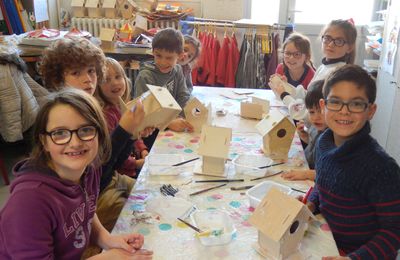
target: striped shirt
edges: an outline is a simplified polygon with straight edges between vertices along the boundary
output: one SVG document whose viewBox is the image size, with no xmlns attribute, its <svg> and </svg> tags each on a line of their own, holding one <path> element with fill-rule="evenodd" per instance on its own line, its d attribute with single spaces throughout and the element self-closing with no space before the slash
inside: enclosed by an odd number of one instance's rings
<svg viewBox="0 0 400 260">
<path fill-rule="evenodd" d="M 400 248 L 400 168 L 395 162 L 370 135 L 370 126 L 368 122 L 354 137 L 337 148 L 334 143 L 332 130 L 328 129 L 323 133 L 318 141 L 316 149 L 316 184 L 309 200 L 315 204 L 328 223 L 339 249 L 345 252 L 352 259 L 395 259 L 397 252 Z"/>
</svg>

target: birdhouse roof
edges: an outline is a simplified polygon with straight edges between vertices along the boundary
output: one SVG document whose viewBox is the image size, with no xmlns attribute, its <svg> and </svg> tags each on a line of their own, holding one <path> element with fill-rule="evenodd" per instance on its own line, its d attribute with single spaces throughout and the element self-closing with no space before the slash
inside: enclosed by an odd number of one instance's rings
<svg viewBox="0 0 400 260">
<path fill-rule="evenodd" d="M 227 159 L 229 154 L 230 143 L 232 136 L 232 128 L 217 127 L 206 125 L 204 125 L 201 132 L 200 142 L 198 152 L 199 155 Z"/>
<path fill-rule="evenodd" d="M 86 2 L 85 7 L 94 8 L 100 7 L 99 6 L 99 0 L 86 0 Z"/>
<path fill-rule="evenodd" d="M 71 5 L 71 7 L 84 7 L 85 1 L 86 0 L 72 0 Z"/>
<path fill-rule="evenodd" d="M 313 217 L 313 215 L 305 205 L 296 199 L 286 194 L 274 187 L 272 187 L 262 201 L 257 207 L 249 220 L 251 224 L 257 228 L 261 232 L 275 241 L 279 241 L 285 233 L 292 225 L 298 215 L 302 210 L 307 211 L 307 213 L 301 221 L 308 221 L 308 217 Z"/>
<path fill-rule="evenodd" d="M 101 41 L 113 41 L 116 31 L 115 29 L 107 28 L 101 28 L 100 31 L 100 35 L 99 37 Z"/>
<path fill-rule="evenodd" d="M 105 8 L 115 8 L 116 6 L 116 0 L 104 0 L 102 7 Z"/>
<path fill-rule="evenodd" d="M 120 32 L 128 33 L 132 33 L 133 32 L 133 28 L 130 23 L 126 23 L 120 28 Z"/>
<path fill-rule="evenodd" d="M 160 104 L 160 106 L 165 108 L 176 109 L 180 111 L 182 110 L 182 109 L 177 102 L 170 93 L 167 88 L 148 84 L 146 84 L 149 89 L 151 93 L 156 99 Z"/>
<path fill-rule="evenodd" d="M 193 97 L 187 102 L 184 108 L 185 115 L 186 114 L 188 114 L 192 112 L 192 109 L 197 108 L 199 108 L 201 110 L 206 110 L 207 108 L 204 104 L 195 97 Z"/>
<path fill-rule="evenodd" d="M 291 121 L 284 115 L 278 110 L 270 110 L 267 116 L 256 125 L 256 128 L 259 133 L 263 136 L 267 134 L 273 129 L 279 125 L 286 120 L 291 123 Z"/>
</svg>

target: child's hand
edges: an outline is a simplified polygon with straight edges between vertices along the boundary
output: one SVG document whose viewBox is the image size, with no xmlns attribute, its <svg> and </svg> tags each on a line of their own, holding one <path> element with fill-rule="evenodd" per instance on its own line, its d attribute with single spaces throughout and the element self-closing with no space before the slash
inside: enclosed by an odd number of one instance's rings
<svg viewBox="0 0 400 260">
<path fill-rule="evenodd" d="M 143 159 L 136 159 L 136 169 L 139 169 L 143 167 L 145 160 Z"/>
<path fill-rule="evenodd" d="M 119 124 L 124 130 L 132 134 L 134 133 L 136 129 L 140 124 L 143 120 L 145 114 L 143 105 L 140 99 L 138 99 L 135 105 L 135 109 L 130 109 L 125 112 L 121 117 Z"/>
<path fill-rule="evenodd" d="M 304 126 L 305 126 L 304 121 L 300 120 L 302 121 L 299 121 L 296 125 L 297 132 L 300 138 L 303 142 L 308 144 L 309 142 L 309 134 L 305 131 Z"/>
<path fill-rule="evenodd" d="M 143 245 L 144 241 L 144 239 L 143 235 L 135 233 L 128 233 L 130 234 L 115 235 L 111 235 L 110 238 L 107 242 L 107 247 L 111 249 L 113 248 L 117 248 L 124 249 L 125 251 L 133 253 L 140 249 Z"/>
<path fill-rule="evenodd" d="M 146 127 L 144 130 L 140 131 L 139 136 L 140 138 L 144 138 L 149 136 L 154 132 L 155 128 L 153 127 Z"/>
<path fill-rule="evenodd" d="M 276 95 L 280 97 L 283 92 L 285 92 L 285 88 L 284 87 L 283 82 L 280 82 L 280 84 L 272 84 L 270 80 L 269 87 L 273 90 Z"/>
<path fill-rule="evenodd" d="M 182 118 L 177 118 L 173 120 L 172 120 L 168 126 L 169 129 L 174 131 L 177 132 L 185 132 L 183 131 L 189 132 L 193 132 L 194 130 L 194 128 L 189 122 Z"/>
<path fill-rule="evenodd" d="M 315 178 L 315 171 L 313 170 L 291 170 L 287 172 L 286 172 L 281 175 L 285 180 L 292 180 L 290 181 L 299 180 L 314 180 Z"/>
<path fill-rule="evenodd" d="M 149 152 L 146 150 L 141 151 L 141 155 L 140 153 L 142 159 L 146 158 L 148 156 Z"/>
<path fill-rule="evenodd" d="M 118 259 L 125 260 L 148 260 L 152 259 L 153 255 L 153 252 L 148 250 L 141 249 L 135 252 L 128 252 L 122 249 L 113 248 L 102 253 L 89 258 L 87 258 L 91 260 L 100 259 L 98 260 L 105 259 L 111 259 L 120 260 Z"/>
</svg>

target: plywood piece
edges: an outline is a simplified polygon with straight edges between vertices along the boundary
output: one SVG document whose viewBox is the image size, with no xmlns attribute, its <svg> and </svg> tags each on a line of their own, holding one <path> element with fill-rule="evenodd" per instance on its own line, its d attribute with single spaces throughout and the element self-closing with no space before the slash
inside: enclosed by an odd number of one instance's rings
<svg viewBox="0 0 400 260">
<path fill-rule="evenodd" d="M 147 127 L 155 127 L 163 131 L 167 127 L 170 122 L 178 116 L 182 109 L 170 93 L 167 88 L 146 84 L 150 91 L 143 93 L 141 97 L 144 108 L 145 116 L 141 124 L 139 125 L 135 134 L 136 135 L 141 131 Z M 129 109 L 135 104 L 137 99 L 135 99 L 127 104 L 126 103 L 126 108 Z"/>
<path fill-rule="evenodd" d="M 184 110 L 185 117 L 188 122 L 194 127 L 194 132 L 199 133 L 200 133 L 203 125 L 210 125 L 212 120 L 212 112 L 211 105 L 210 103 L 207 107 L 196 98 L 194 97 L 187 102 L 185 107 Z"/>
<path fill-rule="evenodd" d="M 200 142 L 198 152 L 199 155 L 208 156 L 218 158 L 222 158 L 227 159 L 229 154 L 230 143 L 232 138 L 232 128 L 219 127 L 204 125 L 201 132 Z"/>
<path fill-rule="evenodd" d="M 275 259 L 284 259 L 296 252 L 307 228 L 307 223 L 310 217 L 314 218 L 313 214 L 308 210 L 307 206 L 296 199 L 282 192 L 278 189 L 273 187 L 266 195 L 249 219 L 250 223 L 257 228 L 259 232 L 258 237 L 259 246 L 270 256 Z"/>
<path fill-rule="evenodd" d="M 72 12 L 74 17 L 83 17 L 87 16 L 87 9 L 83 6 L 85 6 L 85 0 L 72 0 L 71 5 Z"/>
<path fill-rule="evenodd" d="M 245 118 L 263 119 L 264 110 L 263 112 L 263 105 L 253 103 L 246 101 L 240 103 L 240 115 Z"/>
<path fill-rule="evenodd" d="M 104 49 L 111 50 L 115 48 L 115 43 L 114 39 L 116 31 L 115 29 L 109 28 L 100 28 L 100 35 L 99 37 L 101 41 L 101 45 L 102 49 Z"/>
<path fill-rule="evenodd" d="M 267 116 L 261 121 L 256 125 L 256 128 L 263 137 L 263 148 L 264 154 L 268 156 L 273 159 L 287 159 L 288 155 L 294 136 L 296 129 L 293 123 L 285 116 L 277 110 L 271 110 Z"/>
</svg>

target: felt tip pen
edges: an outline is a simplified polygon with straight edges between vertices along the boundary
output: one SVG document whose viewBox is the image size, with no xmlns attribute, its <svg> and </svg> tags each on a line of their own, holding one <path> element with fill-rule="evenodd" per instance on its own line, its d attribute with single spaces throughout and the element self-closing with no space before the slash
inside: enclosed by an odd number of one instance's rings
<svg viewBox="0 0 400 260">
<path fill-rule="evenodd" d="M 302 203 L 305 204 L 307 203 L 309 196 L 310 196 L 313 189 L 312 185 L 308 190 L 304 196 L 302 200 Z"/>
</svg>

